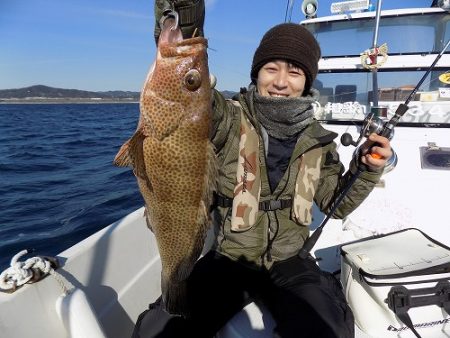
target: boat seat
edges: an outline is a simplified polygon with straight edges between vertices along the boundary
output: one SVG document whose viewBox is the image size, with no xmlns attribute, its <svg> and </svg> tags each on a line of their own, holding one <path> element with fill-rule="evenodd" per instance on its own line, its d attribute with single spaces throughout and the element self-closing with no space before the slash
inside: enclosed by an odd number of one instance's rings
<svg viewBox="0 0 450 338">
<path fill-rule="evenodd" d="M 379 88 L 378 91 L 378 97 L 379 101 L 405 101 L 414 89 L 414 87 L 408 86 L 401 86 L 403 87 L 395 88 Z M 373 91 L 369 91 L 368 94 L 368 100 L 369 102 L 373 102 Z M 413 98 L 413 100 L 419 100 L 419 94 L 416 94 Z"/>
<path fill-rule="evenodd" d="M 337 85 L 335 89 L 335 102 L 340 103 L 349 102 L 353 102 L 356 100 L 357 86 L 355 85 Z"/>
<path fill-rule="evenodd" d="M 323 108 L 328 102 L 334 102 L 333 93 L 334 91 L 332 87 L 326 87 L 319 89 L 320 93 L 319 102 Z"/>
<path fill-rule="evenodd" d="M 238 313 L 216 334 L 215 338 L 273 338 L 273 328 L 275 327 L 275 323 L 269 311 L 264 306 L 251 303 Z"/>
<path fill-rule="evenodd" d="M 378 100 L 381 101 L 395 101 L 396 91 L 396 89 L 394 88 L 379 88 L 378 91 Z M 374 92 L 373 91 L 369 91 L 368 94 L 368 100 L 369 102 L 373 102 L 374 101 L 374 97 L 373 96 Z"/>
<path fill-rule="evenodd" d="M 414 89 L 415 86 L 411 85 L 412 86 L 404 86 L 397 88 L 396 89 L 396 95 L 395 100 L 398 101 L 404 101 L 407 99 Z M 418 94 L 416 93 L 412 99 L 412 100 L 416 101 L 420 100 L 420 94 Z"/>
</svg>

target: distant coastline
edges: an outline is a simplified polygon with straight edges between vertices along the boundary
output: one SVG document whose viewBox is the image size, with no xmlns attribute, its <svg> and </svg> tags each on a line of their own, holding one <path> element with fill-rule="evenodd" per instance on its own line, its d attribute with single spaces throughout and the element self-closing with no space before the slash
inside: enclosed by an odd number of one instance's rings
<svg viewBox="0 0 450 338">
<path fill-rule="evenodd" d="M 35 85 L 29 87 L 13 89 L 8 89 L 0 90 L 0 103 L 21 104 L 28 103 L 32 104 L 43 103 L 47 104 L 52 103 L 58 104 L 83 103 L 139 103 L 140 92 L 126 91 L 109 91 L 97 92 L 72 89 L 55 88 L 43 85 Z"/>
<path fill-rule="evenodd" d="M 139 104 L 139 99 L 134 100 L 130 99 L 131 100 L 121 99 L 101 99 L 97 100 L 93 99 L 61 98 L 56 99 L 54 98 L 48 98 L 42 97 L 44 98 L 30 98 L 18 99 L 14 98 L 8 99 L 0 99 L 0 104 L 117 104 L 121 103 L 132 104 Z"/>
<path fill-rule="evenodd" d="M 101 91 L 97 92 L 72 89 L 55 88 L 43 85 L 37 85 L 28 87 L 13 89 L 8 89 L 0 90 L 0 104 L 99 104 L 108 103 L 112 104 L 125 103 L 139 103 L 140 96 L 140 92 L 126 91 Z M 230 91 L 222 91 L 222 93 L 227 99 L 232 97 L 237 93 Z"/>
</svg>

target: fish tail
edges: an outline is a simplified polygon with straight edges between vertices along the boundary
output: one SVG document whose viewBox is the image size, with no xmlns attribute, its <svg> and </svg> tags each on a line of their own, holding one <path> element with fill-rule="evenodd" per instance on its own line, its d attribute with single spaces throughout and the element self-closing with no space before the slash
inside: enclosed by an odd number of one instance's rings
<svg viewBox="0 0 450 338">
<path fill-rule="evenodd" d="M 209 216 L 209 207 L 212 201 L 213 193 L 216 189 L 217 183 L 217 175 L 218 167 L 214 147 L 212 143 L 208 141 L 207 152 L 207 170 L 205 170 L 203 195 L 199 205 L 199 209 L 197 215 L 197 223 L 200 227 L 197 233 L 197 238 L 193 240 L 194 245 L 191 254 L 182 261 L 178 266 L 174 275 L 162 273 L 161 280 L 162 297 L 165 305 L 165 310 L 172 315 L 178 315 L 188 317 L 189 315 L 187 288 L 187 279 L 190 274 L 198 256 L 203 248 L 203 244 L 206 234 L 206 230 L 210 223 Z"/>
<path fill-rule="evenodd" d="M 162 297 L 165 311 L 172 315 L 177 315 L 185 317 L 189 316 L 188 315 L 187 288 L 187 280 L 173 282 L 175 281 L 162 277 L 161 285 L 162 291 Z"/>
</svg>

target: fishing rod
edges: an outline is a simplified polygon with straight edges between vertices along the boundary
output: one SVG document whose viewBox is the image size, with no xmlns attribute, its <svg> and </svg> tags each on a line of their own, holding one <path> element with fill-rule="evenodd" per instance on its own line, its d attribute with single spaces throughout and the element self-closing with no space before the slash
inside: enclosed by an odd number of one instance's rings
<svg viewBox="0 0 450 338">
<path fill-rule="evenodd" d="M 349 133 L 344 133 L 341 138 L 341 143 L 345 146 L 353 145 L 357 147 L 363 137 L 367 137 L 371 134 L 374 133 L 392 140 L 394 133 L 394 128 L 400 119 L 406 112 L 409 108 L 408 105 L 426 78 L 433 69 L 450 44 L 449 40 L 430 66 L 406 100 L 398 106 L 393 117 L 388 121 L 384 123 L 379 116 L 380 107 L 372 107 L 371 111 L 367 116 L 363 122 L 358 140 L 354 141 Z M 303 246 L 299 251 L 298 255 L 304 259 L 307 257 L 319 238 L 325 226 L 349 191 L 354 183 L 362 173 L 367 170 L 367 166 L 360 162 L 355 173 L 350 179 L 339 194 L 325 218 L 319 226 L 309 238 L 305 242 Z M 375 144 L 375 142 L 369 146 L 368 153 L 370 153 Z M 359 150 L 354 156 L 360 156 Z"/>
</svg>

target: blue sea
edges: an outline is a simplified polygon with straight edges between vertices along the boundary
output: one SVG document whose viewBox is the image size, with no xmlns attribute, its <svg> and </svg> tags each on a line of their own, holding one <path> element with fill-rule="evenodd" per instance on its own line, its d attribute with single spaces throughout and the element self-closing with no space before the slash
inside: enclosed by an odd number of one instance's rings
<svg viewBox="0 0 450 338">
<path fill-rule="evenodd" d="M 142 206 L 143 202 L 131 169 L 115 167 L 112 162 L 120 147 L 135 131 L 139 114 L 138 104 L 0 104 L 0 272 L 7 267 L 12 256 L 23 249 L 35 249 L 33 255 L 55 255 L 131 212 Z"/>
</svg>

